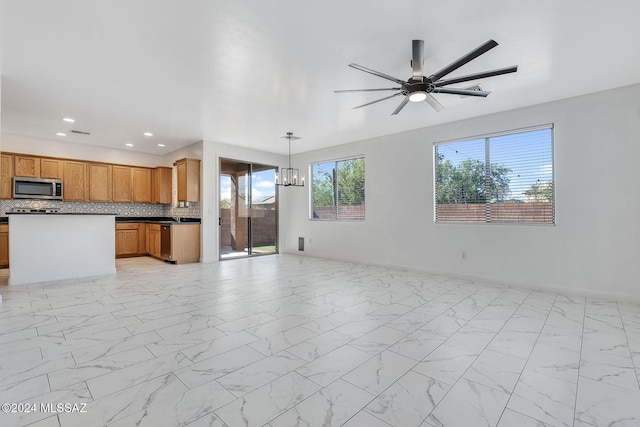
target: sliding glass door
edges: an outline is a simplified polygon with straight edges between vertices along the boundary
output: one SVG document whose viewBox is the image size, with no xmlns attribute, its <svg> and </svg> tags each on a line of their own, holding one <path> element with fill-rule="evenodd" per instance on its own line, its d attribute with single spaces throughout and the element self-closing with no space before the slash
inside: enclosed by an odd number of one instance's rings
<svg viewBox="0 0 640 427">
<path fill-rule="evenodd" d="M 275 188 L 275 176 L 277 168 L 273 166 L 257 164 L 227 159 L 220 159 L 220 213 L 219 217 L 220 233 L 220 259 L 225 259 L 277 253 L 277 198 Z"/>
</svg>

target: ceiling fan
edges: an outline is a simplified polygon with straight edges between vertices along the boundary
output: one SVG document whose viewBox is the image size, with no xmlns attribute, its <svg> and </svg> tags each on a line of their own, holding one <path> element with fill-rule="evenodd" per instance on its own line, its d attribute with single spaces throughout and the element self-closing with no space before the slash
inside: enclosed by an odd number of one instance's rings
<svg viewBox="0 0 640 427">
<path fill-rule="evenodd" d="M 437 112 L 445 108 L 431 93 L 437 93 L 484 97 L 488 96 L 490 92 L 484 90 L 448 88 L 448 85 L 516 72 L 518 66 L 513 66 L 447 79 L 442 78 L 474 59 L 485 53 L 499 44 L 492 39 L 438 71 L 428 76 L 423 75 L 423 62 L 424 40 L 412 40 L 412 77 L 405 81 L 354 63 L 348 64 L 351 67 L 397 83 L 400 87 L 386 88 L 339 90 L 333 91 L 336 93 L 382 91 L 399 91 L 391 95 L 353 108 L 360 108 L 401 95 L 406 97 L 394 111 L 392 115 L 398 114 L 406 105 L 409 101 L 414 102 L 427 101 Z"/>
</svg>

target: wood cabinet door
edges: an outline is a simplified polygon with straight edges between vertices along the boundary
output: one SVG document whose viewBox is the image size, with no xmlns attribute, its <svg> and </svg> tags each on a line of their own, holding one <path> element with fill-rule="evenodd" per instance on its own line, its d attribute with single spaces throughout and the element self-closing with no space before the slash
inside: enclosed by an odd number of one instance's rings
<svg viewBox="0 0 640 427">
<path fill-rule="evenodd" d="M 123 166 L 117 166 L 113 165 L 113 202 L 131 202 L 133 193 L 132 186 L 132 176 L 131 167 Z"/>
<path fill-rule="evenodd" d="M 137 254 L 140 255 L 145 255 L 148 253 L 147 246 L 147 233 L 146 235 L 147 224 L 143 223 L 138 223 L 138 247 Z"/>
<path fill-rule="evenodd" d="M 89 200 L 94 201 L 109 202 L 113 200 L 113 188 L 112 165 L 104 164 L 95 164 L 91 163 L 88 165 L 89 171 Z"/>
<path fill-rule="evenodd" d="M 9 267 L 9 237 L 8 224 L 0 224 L 0 267 Z"/>
<path fill-rule="evenodd" d="M 40 177 L 50 179 L 63 179 L 63 161 L 57 159 L 41 158 L 40 161 Z"/>
<path fill-rule="evenodd" d="M 151 203 L 151 169 L 145 168 L 132 168 L 133 192 L 133 202 L 147 203 Z"/>
<path fill-rule="evenodd" d="M 200 160 L 196 159 L 180 159 L 175 164 L 177 168 L 177 188 L 178 201 L 195 202 L 200 202 Z"/>
<path fill-rule="evenodd" d="M 152 172 L 152 179 L 151 183 L 152 189 L 152 203 L 169 204 L 172 202 L 172 169 L 168 167 L 155 167 Z"/>
<path fill-rule="evenodd" d="M 160 252 L 160 239 L 161 235 L 160 230 L 155 230 L 149 229 L 149 251 L 151 255 L 156 257 L 160 257 L 161 253 Z"/>
<path fill-rule="evenodd" d="M 14 175 L 13 170 L 14 164 L 14 160 L 12 155 L 8 155 L 2 154 L 0 157 L 0 199 L 12 199 L 13 194 L 13 177 Z"/>
<path fill-rule="evenodd" d="M 187 166 L 186 159 L 176 162 L 177 172 L 177 201 L 186 201 L 187 197 Z"/>
<path fill-rule="evenodd" d="M 66 201 L 85 201 L 88 199 L 87 182 L 87 165 L 85 162 L 73 161 L 64 161 L 63 198 Z"/>
<path fill-rule="evenodd" d="M 116 257 L 132 256 L 138 254 L 139 237 L 139 233 L 137 228 L 135 229 L 116 230 Z"/>
<path fill-rule="evenodd" d="M 16 155 L 14 158 L 14 172 L 15 176 L 40 178 L 40 158 Z"/>
</svg>

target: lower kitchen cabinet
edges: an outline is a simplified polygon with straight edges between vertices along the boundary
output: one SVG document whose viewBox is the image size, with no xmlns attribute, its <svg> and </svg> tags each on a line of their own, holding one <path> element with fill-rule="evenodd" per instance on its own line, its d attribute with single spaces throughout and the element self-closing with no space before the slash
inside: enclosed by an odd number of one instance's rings
<svg viewBox="0 0 640 427">
<path fill-rule="evenodd" d="M 146 227 L 146 223 L 116 223 L 116 233 L 115 242 L 116 258 L 118 258 L 145 255 L 147 252 Z"/>
<path fill-rule="evenodd" d="M 161 248 L 163 253 L 169 253 L 165 259 L 178 264 L 200 262 L 200 224 L 175 224 L 171 226 L 170 249 Z"/>
<path fill-rule="evenodd" d="M 157 258 L 161 258 L 161 229 L 159 224 L 148 224 L 147 227 L 148 249 L 148 253 L 152 256 Z"/>
<path fill-rule="evenodd" d="M 194 223 L 116 223 L 116 258 L 120 258 L 149 255 L 159 259 L 178 264 L 200 262 L 200 224 Z"/>
<path fill-rule="evenodd" d="M 9 266 L 9 224 L 0 224 L 0 268 L 4 268 Z"/>
</svg>

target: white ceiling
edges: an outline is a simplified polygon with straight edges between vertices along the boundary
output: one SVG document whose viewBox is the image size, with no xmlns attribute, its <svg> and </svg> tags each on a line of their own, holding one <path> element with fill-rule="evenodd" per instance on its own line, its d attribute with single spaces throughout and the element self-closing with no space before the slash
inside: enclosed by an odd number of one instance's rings
<svg viewBox="0 0 640 427">
<path fill-rule="evenodd" d="M 125 143 L 133 143 L 135 151 L 162 154 L 204 139 L 285 154 L 288 145 L 280 137 L 290 130 L 304 139 L 292 143 L 294 153 L 540 103 L 640 82 L 640 57 L 638 53 L 640 4 L 637 0 L 545 0 L 529 1 L 497 0 L 457 0 L 453 1 L 407 0 L 400 2 L 372 0 L 250 0 L 0 0 L 0 14 L 2 131 L 52 139 L 56 132 L 74 129 L 91 132 L 91 136 L 69 135 L 64 140 L 125 149 Z M 390 82 L 346 66 L 352 62 L 401 78 L 410 78 L 411 39 L 425 39 L 425 74 L 430 74 L 488 40 L 495 39 L 500 45 L 446 77 L 451 77 L 518 64 L 518 73 L 481 80 L 482 86 L 493 93 L 487 98 L 461 98 L 456 95 L 435 94 L 446 109 L 437 113 L 425 103 L 407 105 L 397 117 L 390 114 L 402 100 L 398 97 L 360 109 L 351 108 L 389 94 L 385 92 L 334 94 L 335 89 L 390 87 Z M 63 116 L 77 119 L 73 126 L 62 121 Z M 155 135 L 151 138 L 141 135 L 148 130 Z"/>
</svg>

